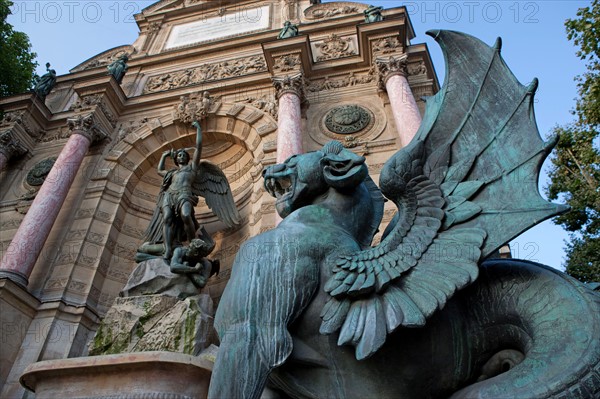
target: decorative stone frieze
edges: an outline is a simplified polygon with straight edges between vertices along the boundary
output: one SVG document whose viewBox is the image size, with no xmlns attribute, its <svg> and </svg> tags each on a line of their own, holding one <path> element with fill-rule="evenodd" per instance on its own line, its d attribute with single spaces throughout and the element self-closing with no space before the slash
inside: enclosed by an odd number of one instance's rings
<svg viewBox="0 0 600 399">
<path fill-rule="evenodd" d="M 267 71 L 267 65 L 263 56 L 256 56 L 244 57 L 220 62 L 203 64 L 195 68 L 190 68 L 176 72 L 172 72 L 151 77 L 147 82 L 142 93 L 152 93 L 175 89 L 181 87 L 229 78 L 243 76 Z"/>
<path fill-rule="evenodd" d="M 321 42 L 318 42 L 314 44 L 316 52 L 315 59 L 318 62 L 345 57 L 356 55 L 358 55 L 358 51 L 354 48 L 354 43 L 351 37 L 342 38 L 335 34 L 332 34 Z"/>
<path fill-rule="evenodd" d="M 0 154 L 3 154 L 8 160 L 19 157 L 27 153 L 28 151 L 27 149 L 15 135 L 11 131 L 7 131 L 0 134 Z"/>
<path fill-rule="evenodd" d="M 367 7 L 367 5 L 359 4 L 351 2 L 333 2 L 329 3 L 316 4 L 308 8 L 304 11 L 306 19 L 311 20 L 324 19 L 362 13 Z"/>
<path fill-rule="evenodd" d="M 369 84 L 375 81 L 375 76 L 373 71 L 368 71 L 370 72 L 357 74 L 351 71 L 347 76 L 336 78 L 325 77 L 320 79 L 311 80 L 307 87 L 307 92 L 316 92 L 328 90 L 332 90 L 347 87 L 358 85 Z"/>
<path fill-rule="evenodd" d="M 220 97 L 215 98 L 210 96 L 209 92 L 205 91 L 204 92 L 180 97 L 180 102 L 174 106 L 173 119 L 189 124 L 195 121 L 199 121 L 205 119 L 209 114 L 217 111 L 221 104 Z"/>
</svg>

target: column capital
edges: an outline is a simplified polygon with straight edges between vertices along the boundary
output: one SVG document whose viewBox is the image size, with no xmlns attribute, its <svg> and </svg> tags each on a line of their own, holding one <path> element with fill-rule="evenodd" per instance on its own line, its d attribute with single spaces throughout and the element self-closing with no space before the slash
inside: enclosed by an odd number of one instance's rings
<svg viewBox="0 0 600 399">
<path fill-rule="evenodd" d="M 19 157 L 27 153 L 28 149 L 22 144 L 20 140 L 15 137 L 11 131 L 6 131 L 0 134 L 0 153 L 4 154 L 8 160 L 14 157 Z"/>
<path fill-rule="evenodd" d="M 408 54 L 403 54 L 399 56 L 379 57 L 375 58 L 375 64 L 379 77 L 379 83 L 382 89 L 384 89 L 387 82 L 390 77 L 400 75 L 398 76 L 408 77 Z"/>
<path fill-rule="evenodd" d="M 278 76 L 271 78 L 276 91 L 276 97 L 279 99 L 283 94 L 290 93 L 294 94 L 304 101 L 306 96 L 305 95 L 305 81 L 304 77 L 302 73 L 297 73 L 293 75 Z"/>
<path fill-rule="evenodd" d="M 90 140 L 91 144 L 95 144 L 100 142 L 104 140 L 110 136 L 98 127 L 95 121 L 93 114 L 88 114 L 86 115 L 77 115 L 74 117 L 67 119 L 67 123 L 72 135 L 73 134 L 78 134 L 83 136 Z"/>
</svg>

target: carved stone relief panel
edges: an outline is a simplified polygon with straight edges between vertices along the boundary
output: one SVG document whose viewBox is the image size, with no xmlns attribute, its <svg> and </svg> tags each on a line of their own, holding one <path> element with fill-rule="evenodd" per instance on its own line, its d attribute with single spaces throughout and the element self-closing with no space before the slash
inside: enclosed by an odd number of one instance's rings
<svg viewBox="0 0 600 399">
<path fill-rule="evenodd" d="M 335 34 L 331 34 L 325 39 L 313 42 L 311 44 L 314 62 L 318 62 L 358 55 L 358 47 L 357 38 L 355 35 L 349 36 L 339 36 Z"/>
<path fill-rule="evenodd" d="M 304 13 L 307 20 L 311 20 L 326 19 L 345 16 L 355 14 L 361 14 L 367 8 L 367 4 L 362 4 L 350 2 L 331 2 L 329 3 L 325 3 L 317 4 L 305 9 Z"/>
<path fill-rule="evenodd" d="M 264 57 L 257 55 L 258 56 L 243 57 L 226 61 L 203 64 L 197 67 L 174 72 L 165 73 L 160 75 L 153 76 L 148 79 L 143 90 L 143 94 L 159 92 L 197 84 L 229 78 L 243 76 L 267 71 L 267 65 Z"/>
</svg>

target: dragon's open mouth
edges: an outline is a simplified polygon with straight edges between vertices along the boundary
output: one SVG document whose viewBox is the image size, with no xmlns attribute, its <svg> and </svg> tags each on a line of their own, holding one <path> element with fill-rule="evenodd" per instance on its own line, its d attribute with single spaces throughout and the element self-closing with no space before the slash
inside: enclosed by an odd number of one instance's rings
<svg viewBox="0 0 600 399">
<path fill-rule="evenodd" d="M 293 184 L 292 180 L 290 176 L 283 176 L 279 177 L 265 177 L 265 187 L 271 195 L 279 200 L 287 194 L 293 191 Z"/>
</svg>

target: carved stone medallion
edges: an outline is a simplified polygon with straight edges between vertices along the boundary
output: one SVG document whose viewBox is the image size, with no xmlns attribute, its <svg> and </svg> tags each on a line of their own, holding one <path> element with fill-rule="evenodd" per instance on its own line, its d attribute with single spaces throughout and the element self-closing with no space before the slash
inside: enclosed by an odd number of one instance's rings
<svg viewBox="0 0 600 399">
<path fill-rule="evenodd" d="M 340 134 L 350 134 L 355 133 L 365 128 L 371 122 L 371 114 L 365 109 L 357 105 L 342 105 L 344 106 L 337 107 L 328 112 L 324 121 L 327 128 L 332 132 Z"/>
<path fill-rule="evenodd" d="M 55 156 L 43 160 L 37 163 L 27 174 L 26 179 L 26 183 L 30 186 L 34 187 L 42 185 L 53 166 L 56 160 Z"/>
</svg>

